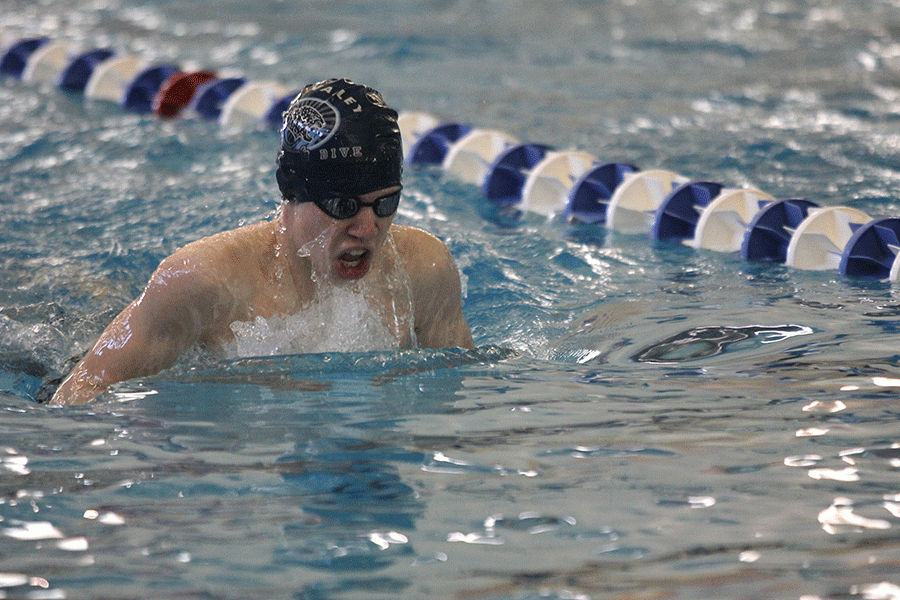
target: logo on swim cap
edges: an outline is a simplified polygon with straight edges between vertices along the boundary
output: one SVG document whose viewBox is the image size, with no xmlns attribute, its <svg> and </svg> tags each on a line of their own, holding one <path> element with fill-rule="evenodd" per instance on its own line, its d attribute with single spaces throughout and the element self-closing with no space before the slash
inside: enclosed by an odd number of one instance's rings
<svg viewBox="0 0 900 600">
<path fill-rule="evenodd" d="M 310 97 L 301 99 L 293 103 L 285 114 L 282 130 L 282 147 L 287 150 L 315 149 L 326 143 L 335 133 L 338 129 L 340 124 L 340 114 L 330 102 L 317 98 Z"/>
</svg>

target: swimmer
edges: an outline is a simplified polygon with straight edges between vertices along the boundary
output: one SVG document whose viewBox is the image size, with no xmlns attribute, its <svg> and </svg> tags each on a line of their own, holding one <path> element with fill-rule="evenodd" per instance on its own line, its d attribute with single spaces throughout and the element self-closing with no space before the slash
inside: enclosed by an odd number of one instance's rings
<svg viewBox="0 0 900 600">
<path fill-rule="evenodd" d="M 234 342 L 236 326 L 261 319 L 281 319 L 309 312 L 324 295 L 333 296 L 334 289 L 357 288 L 394 336 L 396 347 L 474 347 L 471 332 L 462 312 L 460 276 L 446 245 L 422 229 L 392 224 L 401 196 L 402 147 L 396 112 L 386 106 L 379 92 L 345 79 L 330 79 L 304 88 L 284 113 L 276 177 L 283 199 L 277 217 L 194 241 L 161 262 L 141 295 L 115 318 L 92 348 L 55 391 L 51 405 L 84 404 L 116 382 L 157 373 L 172 366 L 185 351 L 198 347 L 224 355 L 223 348 Z M 328 314 L 342 318 L 339 305 Z M 323 324 L 309 323 L 312 332 Z"/>
</svg>

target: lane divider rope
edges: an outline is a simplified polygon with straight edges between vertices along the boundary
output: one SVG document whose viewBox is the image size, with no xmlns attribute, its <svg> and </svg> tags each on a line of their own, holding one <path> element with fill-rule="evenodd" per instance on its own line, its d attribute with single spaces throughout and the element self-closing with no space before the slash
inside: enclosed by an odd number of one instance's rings
<svg viewBox="0 0 900 600">
<path fill-rule="evenodd" d="M 845 276 L 900 281 L 900 217 L 874 218 L 855 208 L 844 206 L 823 207 L 802 198 L 778 199 L 760 189 L 728 187 L 725 183 L 697 180 L 663 169 L 644 170 L 628 163 L 606 162 L 582 150 L 560 150 L 544 144 L 524 142 L 504 132 L 441 119 L 424 111 L 403 111 L 399 119 L 407 165 L 440 168 L 448 176 L 480 188 L 485 198 L 497 205 L 550 217 L 561 215 L 571 221 L 599 224 L 614 231 L 684 244 L 697 249 L 739 254 L 745 260 L 778 263 L 804 270 L 836 269 Z M 106 48 L 78 50 L 44 36 L 13 40 L 0 46 L 0 75 L 34 84 L 49 84 L 93 100 L 114 102 L 131 112 L 153 114 L 167 120 L 188 114 L 234 129 L 261 126 L 278 130 L 282 114 L 299 90 L 291 90 L 275 82 L 253 81 L 243 77 L 220 77 L 215 71 L 186 69 L 175 63 L 153 63 Z M 13 37 L 5 32 L 0 41 Z"/>
</svg>

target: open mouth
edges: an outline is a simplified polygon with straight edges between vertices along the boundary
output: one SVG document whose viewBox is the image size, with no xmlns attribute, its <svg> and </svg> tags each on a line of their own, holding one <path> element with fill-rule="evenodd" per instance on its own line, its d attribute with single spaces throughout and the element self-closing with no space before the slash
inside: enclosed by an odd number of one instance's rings
<svg viewBox="0 0 900 600">
<path fill-rule="evenodd" d="M 355 249 L 346 252 L 340 255 L 336 263 L 337 270 L 340 275 L 347 278 L 357 279 L 363 277 L 367 272 L 369 268 L 370 257 L 371 255 L 369 251 L 365 249 Z"/>
</svg>

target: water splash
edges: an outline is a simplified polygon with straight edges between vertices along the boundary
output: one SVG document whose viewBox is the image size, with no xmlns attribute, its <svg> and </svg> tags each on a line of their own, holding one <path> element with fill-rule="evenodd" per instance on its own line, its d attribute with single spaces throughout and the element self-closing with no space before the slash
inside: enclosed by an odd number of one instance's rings
<svg viewBox="0 0 900 600">
<path fill-rule="evenodd" d="M 327 276 L 312 269 L 311 277 L 315 290 L 315 299 L 303 305 L 297 313 L 286 315 L 258 316 L 251 321 L 241 321 L 230 324 L 235 340 L 225 348 L 227 358 L 309 353 L 387 350 L 416 346 L 410 280 L 397 251 L 393 236 L 389 234 L 382 249 L 384 268 L 372 272 L 362 280 L 346 284 L 336 284 Z M 317 248 L 323 248 L 330 238 L 335 225 L 331 225 L 297 251 L 298 257 L 309 258 Z M 282 283 L 286 281 L 284 270 L 279 268 L 274 276 Z M 280 244 L 276 246 L 276 256 L 284 251 Z"/>
<path fill-rule="evenodd" d="M 328 292 L 296 314 L 290 315 L 274 315 L 266 319 L 258 315 L 254 321 L 232 323 L 231 328 L 235 336 L 233 348 L 227 354 L 232 358 L 254 356 L 269 356 L 287 354 L 377 350 L 400 348 L 400 340 L 390 328 L 385 326 L 377 309 L 370 305 L 366 292 L 366 284 L 352 287 L 332 287 Z"/>
</svg>

